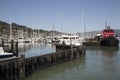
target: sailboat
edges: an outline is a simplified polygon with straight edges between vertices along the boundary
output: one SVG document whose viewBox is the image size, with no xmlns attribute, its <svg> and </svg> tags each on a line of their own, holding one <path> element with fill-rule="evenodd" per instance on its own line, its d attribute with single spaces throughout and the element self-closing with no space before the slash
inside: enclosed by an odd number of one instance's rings
<svg viewBox="0 0 120 80">
<path fill-rule="evenodd" d="M 22 34 L 18 36 L 20 37 L 17 38 L 17 42 L 20 43 L 24 43 L 25 40 L 23 36 L 23 27 L 22 26 L 21 32 Z"/>
<path fill-rule="evenodd" d="M 31 40 L 27 38 L 26 39 L 24 35 L 23 26 L 20 32 L 23 34 L 19 35 L 19 36 L 17 40 L 18 43 L 29 43 L 30 41 Z"/>
</svg>

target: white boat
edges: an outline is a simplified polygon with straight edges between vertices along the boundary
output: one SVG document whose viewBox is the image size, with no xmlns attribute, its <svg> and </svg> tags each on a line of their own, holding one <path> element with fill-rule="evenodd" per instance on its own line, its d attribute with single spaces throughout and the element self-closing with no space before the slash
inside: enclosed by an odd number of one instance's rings
<svg viewBox="0 0 120 80">
<path fill-rule="evenodd" d="M 82 44 L 80 37 L 77 35 L 62 35 L 60 39 L 59 38 L 59 42 L 60 44 L 71 45 L 71 44 L 77 46 L 83 45 Z"/>
<path fill-rule="evenodd" d="M 5 58 L 14 56 L 13 55 L 13 53 L 4 52 L 3 47 L 0 47 L 0 58 Z"/>
<path fill-rule="evenodd" d="M 59 42 L 59 37 L 57 36 L 55 36 L 52 38 L 52 42 Z"/>
<path fill-rule="evenodd" d="M 23 43 L 29 43 L 30 41 L 30 39 L 26 38 L 27 39 L 20 37 L 18 39 L 14 39 L 14 42 Z"/>
<path fill-rule="evenodd" d="M 19 38 L 17 39 L 18 43 L 24 43 L 25 41 L 25 39 L 23 38 Z"/>
<path fill-rule="evenodd" d="M 47 39 L 46 37 L 46 42 L 48 43 L 52 43 L 52 38 L 48 37 Z"/>
</svg>

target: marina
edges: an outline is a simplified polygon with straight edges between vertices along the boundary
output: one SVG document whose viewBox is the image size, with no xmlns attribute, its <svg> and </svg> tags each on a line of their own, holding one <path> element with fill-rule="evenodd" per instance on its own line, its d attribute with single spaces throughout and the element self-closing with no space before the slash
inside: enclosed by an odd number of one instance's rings
<svg viewBox="0 0 120 80">
<path fill-rule="evenodd" d="M 120 80 L 120 21 L 120 0 L 62 0 L 34 0 L 36 1 L 30 0 L 1 0 L 0 5 L 0 80 Z"/>
<path fill-rule="evenodd" d="M 48 56 L 56 55 L 54 55 L 55 50 L 55 46 L 51 44 L 45 44 L 41 43 L 35 44 L 25 43 L 23 46 L 19 47 L 19 53 L 22 54 L 24 53 L 25 55 L 22 57 L 26 57 L 27 61 L 26 60 L 27 64 L 26 68 L 29 72 L 27 73 L 26 74 L 25 80 L 37 80 L 41 79 L 44 80 L 48 80 L 67 79 L 75 80 L 76 79 L 82 79 L 86 80 L 93 79 L 98 79 L 115 80 L 119 80 L 119 75 L 120 71 L 119 67 L 120 67 L 119 63 L 120 57 L 120 44 L 117 48 L 117 46 L 113 47 L 101 46 L 87 46 L 86 48 L 86 52 L 84 56 L 80 56 L 74 59 L 63 63 L 60 58 L 60 61 L 58 59 L 58 62 L 50 63 L 51 64 L 47 65 L 48 62 L 44 63 L 40 61 L 44 61 L 42 59 L 48 58 Z M 20 74 L 18 69 L 20 64 L 18 61 L 19 61 L 23 58 L 19 58 L 13 57 L 15 58 L 9 58 L 5 60 L 5 59 L 0 62 L 0 65 L 2 61 L 2 63 L 5 63 L 1 65 L 4 65 L 4 69 L 2 66 L 0 67 L 2 71 L 5 70 L 6 70 L 7 68 L 7 66 L 15 66 L 13 65 L 17 63 L 15 71 L 13 67 L 9 69 L 8 67 L 8 69 L 6 73 L 4 73 L 4 75 L 6 74 L 6 77 L 0 76 L 1 78 L 1 80 L 7 79 L 12 80 L 19 78 L 20 76 L 16 75 L 18 74 Z M 39 57 L 39 55 L 47 56 L 43 58 L 44 57 L 39 58 L 31 57 L 34 56 Z M 39 64 L 44 64 L 39 69 L 37 66 L 37 65 L 41 65 Z M 41 62 L 37 63 L 35 63 L 33 62 L 37 60 Z M 33 63 L 35 66 L 33 67 L 32 68 Z M 13 75 L 15 76 L 11 77 L 9 77 Z M 28 66 L 30 67 L 28 69 L 27 65 Z M 107 76 L 112 75 L 109 77 Z M 43 49 L 44 51 L 41 50 Z M 57 64 L 60 63 L 62 64 Z M 5 68 L 5 67 L 6 65 L 6 69 Z M 12 71 L 13 71 L 15 72 L 11 72 Z M 39 49 L 40 47 L 40 51 Z M 60 57 L 60 55 L 58 56 Z M 19 63 L 19 65 L 17 64 Z M 30 65 L 28 65 L 29 63 Z M 28 70 L 30 69 L 30 71 Z M 37 68 L 37 72 L 36 70 Z M 1 75 L 3 75 L 2 73 Z M 17 74 L 15 75 L 13 74 Z M 50 53 L 52 54 L 49 54 Z M 8 60 L 10 61 L 7 61 Z M 31 62 L 28 62 L 29 61 Z M 30 66 L 31 65 L 31 68 Z M 52 66 L 53 65 L 55 66 Z M 9 75 L 10 74 L 12 75 Z"/>
<path fill-rule="evenodd" d="M 75 65 L 79 65 L 81 63 L 77 63 L 83 61 L 84 61 L 84 63 L 89 66 L 85 66 L 87 67 L 91 66 L 90 65 L 85 62 L 89 60 L 94 62 L 95 63 L 89 56 L 95 52 L 96 55 L 97 53 L 97 57 L 104 58 L 99 55 L 102 55 L 104 53 L 105 55 L 114 54 L 114 50 L 117 55 L 118 53 L 118 60 L 119 58 L 119 40 L 116 46 L 113 45 L 107 46 L 106 45 L 102 46 L 100 42 L 102 41 L 101 34 L 100 35 L 94 34 L 94 37 L 87 37 L 86 35 L 82 36 L 77 34 L 73 34 L 67 33 L 63 35 L 64 34 L 58 34 L 56 33 L 57 36 L 46 36 L 46 38 L 43 37 L 39 38 L 29 38 L 27 37 L 26 39 L 22 38 L 18 40 L 18 38 L 16 41 L 15 37 L 10 40 L 9 38 L 7 41 L 3 38 L 1 38 L 0 44 L 1 42 L 0 53 L 0 79 L 3 80 L 38 80 L 43 78 L 43 80 L 44 80 L 45 76 L 44 78 L 42 77 L 35 78 L 34 74 L 39 73 L 35 76 L 39 75 L 37 76 L 44 74 L 44 71 L 48 70 L 49 71 L 48 69 L 54 68 L 54 66 L 65 65 L 70 62 L 72 62 L 70 64 L 75 61 L 79 61 L 75 63 Z M 74 76 L 79 79 L 82 79 L 76 75 L 75 75 L 71 78 L 67 77 L 71 75 L 66 74 L 68 75 L 64 74 L 66 75 L 65 79 L 67 78 L 73 80 Z M 112 37 L 116 34 L 108 34 L 107 37 Z M 85 73 L 88 77 L 89 79 L 89 76 L 94 79 L 92 76 L 86 73 Z M 109 44 L 113 44 L 114 40 L 113 42 L 106 42 Z M 54 77 L 53 76 L 53 80 L 55 80 L 58 78 Z M 96 65 L 99 65 L 99 59 L 98 62 L 97 61 Z M 88 68 L 88 73 L 90 73 L 92 73 L 92 71 L 89 72 L 89 70 Z M 87 80 L 86 77 L 82 77 L 82 78 Z M 99 77 L 97 73 L 93 73 L 96 74 L 97 75 L 96 80 L 98 76 Z M 93 54 L 93 59 L 94 57 L 96 61 L 96 56 L 95 58 Z M 31 40 L 29 41 L 25 40 L 27 39 Z M 110 50 L 112 50 L 111 52 L 107 52 Z M 63 69 L 66 71 L 67 69 L 68 68 Z M 80 73 L 78 73 L 82 75 L 84 74 Z M 98 66 L 100 69 L 102 68 Z M 117 80 L 117 78 L 113 78 L 115 79 Z M 96 68 L 96 66 L 93 66 L 94 67 Z M 54 32 L 50 33 L 53 34 L 53 33 Z M 116 38 L 116 39 L 120 40 L 117 38 Z M 105 75 L 104 78 L 106 78 Z M 118 72 L 119 74 L 119 69 Z M 73 72 L 72 75 L 74 72 L 73 70 Z M 49 77 L 48 80 L 50 79 Z M 105 50 L 105 54 L 104 52 Z M 90 69 L 91 71 L 91 69 L 92 67 Z M 42 74 L 41 72 L 42 70 Z"/>
<path fill-rule="evenodd" d="M 49 71 L 48 69 L 54 68 L 54 66 L 65 65 L 70 62 L 73 64 L 77 65 L 81 64 L 79 62 L 84 61 L 84 62 L 88 68 L 90 65 L 85 62 L 89 60 L 92 61 L 96 65 L 100 62 L 99 59 L 97 63 L 95 63 L 92 59 L 92 58 L 96 60 L 96 57 L 100 57 L 101 59 L 105 56 L 100 56 L 104 53 L 105 55 L 114 54 L 114 50 L 117 55 L 118 53 L 118 60 L 119 58 L 119 41 L 118 37 L 116 38 L 115 34 L 108 33 L 106 38 L 109 37 L 111 37 L 117 39 L 117 44 L 114 44 L 114 42 L 116 42 L 110 38 L 110 40 L 112 40 L 112 42 L 104 42 L 105 44 L 108 43 L 108 44 L 108 45 L 101 45 L 102 38 L 104 38 L 104 35 L 101 36 L 101 34 L 99 35 L 92 33 L 95 34 L 91 37 L 86 36 L 87 34 L 83 36 L 81 34 L 77 34 L 65 33 L 64 34 L 60 33 L 55 33 L 53 34 L 57 34 L 54 36 L 50 36 L 48 35 L 52 34 L 54 33 L 52 32 L 45 36 L 38 35 L 38 36 L 33 35 L 31 39 L 30 37 L 16 39 L 15 37 L 10 38 L 6 39 L 3 37 L 0 38 L 0 62 L 0 79 L 3 80 L 38 80 L 43 78 L 43 80 L 46 79 L 42 77 L 35 78 L 34 74 L 39 73 L 35 76 L 39 75 L 37 76 L 44 74 L 44 71 L 48 70 Z M 81 78 L 77 75 L 74 75 L 74 76 L 70 78 L 67 76 L 71 76 L 74 72 L 73 70 L 73 73 L 70 75 L 67 74 L 65 78 L 73 80 L 74 77 L 79 79 Z M 91 68 L 93 67 L 89 68 L 91 69 L 87 68 L 88 70 L 85 74 L 89 77 L 94 79 L 92 76 L 86 73 L 92 73 Z M 92 55 L 94 57 L 90 58 L 88 57 L 95 52 L 96 56 Z M 98 79 L 97 77 L 100 77 L 99 74 L 98 75 L 95 71 L 94 75 L 95 73 L 97 76 L 96 79 Z M 58 78 L 54 77 L 53 76 L 53 80 L 55 80 Z M 85 80 L 86 79 L 87 80 L 86 77 L 81 77 Z M 81 73 L 78 73 L 84 76 L 86 76 Z M 97 67 L 101 69 L 101 66 L 99 66 Z M 74 63 L 77 59 L 78 62 Z M 118 75 L 117 77 L 113 79 L 115 79 L 117 80 Z M 111 52 L 107 52 L 110 50 L 112 50 Z M 63 69 L 66 71 L 67 69 L 68 68 Z M 108 46 L 111 44 L 113 44 L 113 45 Z M 119 70 L 118 68 L 118 72 L 119 74 Z M 96 66 L 93 66 L 94 67 L 96 68 Z M 33 33 L 36 34 L 36 32 Z M 54 74 L 54 75 L 58 76 L 55 74 Z M 106 78 L 105 75 L 104 78 Z M 60 80 L 62 79 L 60 78 L 59 78 Z M 49 77 L 48 80 L 50 79 Z M 105 54 L 104 52 L 105 50 Z"/>
<path fill-rule="evenodd" d="M 32 57 L 26 55 L 27 53 L 28 52 L 24 52 L 24 54 L 20 54 L 20 57 L 13 57 L 4 59 L 0 59 L 0 76 L 1 74 L 0 79 L 3 80 L 15 80 L 19 79 L 22 80 L 24 79 L 31 74 L 38 70 L 42 70 L 44 69 L 60 63 L 66 62 L 67 61 L 72 60 L 80 56 L 85 55 L 85 48 L 81 46 L 82 47 L 73 48 L 71 44 L 71 48 L 70 49 L 66 49 L 61 51 L 50 52 L 50 50 L 51 49 L 47 48 L 46 49 L 48 53 L 40 54 L 38 56 L 38 52 L 37 54 L 36 50 L 32 52 L 34 53 L 31 54 L 30 52 L 27 54 L 32 55 Z M 38 45 L 35 47 L 34 45 L 34 49 L 32 47 L 32 50 L 34 50 L 37 46 L 38 49 L 39 46 L 39 48 L 41 47 L 37 44 Z M 36 54 L 33 56 L 32 54 Z M 43 45 L 42 47 L 44 48 Z M 26 56 L 28 57 L 25 57 Z"/>
</svg>

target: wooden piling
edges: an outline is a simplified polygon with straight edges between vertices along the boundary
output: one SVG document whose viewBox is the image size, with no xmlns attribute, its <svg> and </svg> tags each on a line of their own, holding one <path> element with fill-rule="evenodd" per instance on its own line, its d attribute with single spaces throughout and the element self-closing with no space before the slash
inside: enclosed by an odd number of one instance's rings
<svg viewBox="0 0 120 80">
<path fill-rule="evenodd" d="M 16 42 L 16 51 L 15 56 L 18 57 L 18 42 Z"/>
<path fill-rule="evenodd" d="M 20 57 L 21 55 L 19 64 L 20 68 L 20 80 L 24 80 L 25 78 L 25 55 L 23 54 L 20 55 Z"/>
<path fill-rule="evenodd" d="M 4 39 L 2 39 L 2 45 L 4 51 Z"/>
<path fill-rule="evenodd" d="M 11 53 L 15 52 L 14 51 L 14 40 L 11 40 Z"/>
<path fill-rule="evenodd" d="M 70 54 L 70 58 L 72 61 L 73 57 L 73 45 L 70 45 L 70 52 L 71 50 Z"/>
</svg>

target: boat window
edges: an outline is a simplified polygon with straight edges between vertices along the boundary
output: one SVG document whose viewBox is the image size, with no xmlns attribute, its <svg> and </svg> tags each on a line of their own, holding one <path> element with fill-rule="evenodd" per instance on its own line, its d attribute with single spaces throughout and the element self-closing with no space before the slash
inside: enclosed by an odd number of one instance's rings
<svg viewBox="0 0 120 80">
<path fill-rule="evenodd" d="M 70 37 L 70 39 L 75 39 L 75 37 Z"/>
<path fill-rule="evenodd" d="M 76 39 L 79 39 L 77 36 Z"/>
<path fill-rule="evenodd" d="M 63 37 L 63 39 L 68 39 L 68 37 Z"/>
</svg>

